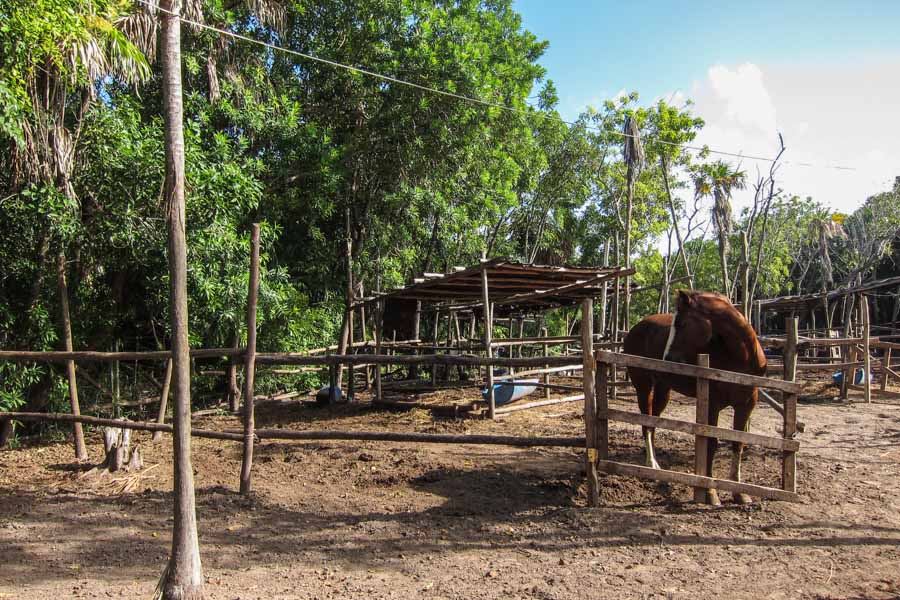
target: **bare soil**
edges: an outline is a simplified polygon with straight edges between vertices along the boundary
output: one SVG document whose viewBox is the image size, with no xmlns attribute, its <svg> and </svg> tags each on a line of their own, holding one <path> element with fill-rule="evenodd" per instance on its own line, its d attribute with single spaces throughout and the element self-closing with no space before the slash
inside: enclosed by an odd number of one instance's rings
<svg viewBox="0 0 900 600">
<path fill-rule="evenodd" d="M 806 425 L 799 462 L 800 503 L 757 501 L 748 508 L 732 503 L 727 492 L 719 509 L 693 504 L 689 488 L 610 476 L 602 477 L 602 508 L 586 509 L 581 450 L 341 442 L 261 443 L 256 452 L 251 498 L 237 495 L 240 444 L 195 438 L 193 448 L 201 547 L 209 599 L 427 598 L 431 599 L 530 598 L 547 599 L 612 598 L 900 598 L 900 400 L 878 399 L 866 405 L 854 391 L 848 404 L 835 399 L 833 389 L 811 387 L 798 412 Z M 83 474 L 90 466 L 75 465 L 70 443 L 36 444 L 0 453 L 0 598 L 150 598 L 167 558 L 171 523 L 171 447 L 168 439 L 152 445 L 148 434 L 135 433 L 145 454 L 146 470 L 129 478 Z M 584 434 L 579 402 L 514 413 L 497 422 L 468 418 L 435 418 L 426 410 L 396 412 L 360 405 L 323 408 L 300 402 L 259 403 L 258 427 L 561 435 Z M 659 431 L 657 456 L 663 466 L 691 471 L 693 438 Z M 745 453 L 744 480 L 777 486 L 781 466 L 776 453 L 750 447 Z M 611 424 L 611 446 L 616 459 L 642 462 L 640 428 Z M 777 434 L 780 418 L 764 404 L 753 416 L 752 431 Z M 208 416 L 196 419 L 196 427 L 223 429 L 240 427 L 234 416 Z M 693 403 L 676 397 L 666 416 L 691 419 Z M 452 390 L 428 396 L 444 402 L 473 397 L 473 391 Z M 91 458 L 99 463 L 103 446 L 97 432 L 88 435 Z M 721 445 L 716 473 L 727 476 L 730 452 Z M 633 397 L 623 396 L 613 405 L 634 410 Z"/>
</svg>

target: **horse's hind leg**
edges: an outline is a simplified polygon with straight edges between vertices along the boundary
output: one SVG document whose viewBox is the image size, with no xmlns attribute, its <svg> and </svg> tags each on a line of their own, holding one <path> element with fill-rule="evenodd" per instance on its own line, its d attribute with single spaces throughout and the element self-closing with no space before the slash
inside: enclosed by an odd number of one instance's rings
<svg viewBox="0 0 900 600">
<path fill-rule="evenodd" d="M 753 405 L 735 407 L 733 425 L 733 429 L 740 431 L 747 431 L 749 428 L 750 415 L 753 409 Z M 732 444 L 732 456 L 731 479 L 738 482 L 741 482 L 741 466 L 744 443 L 735 441 Z M 746 493 L 734 493 L 733 498 L 736 503 L 743 504 L 748 504 L 752 503 L 752 499 Z"/>
</svg>

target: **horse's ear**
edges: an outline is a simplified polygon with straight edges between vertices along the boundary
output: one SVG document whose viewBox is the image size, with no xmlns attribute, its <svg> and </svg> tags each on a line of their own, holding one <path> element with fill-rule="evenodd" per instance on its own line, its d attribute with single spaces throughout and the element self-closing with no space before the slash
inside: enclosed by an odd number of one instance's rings
<svg viewBox="0 0 900 600">
<path fill-rule="evenodd" d="M 677 308 L 679 311 L 686 310 L 690 308 L 693 302 L 693 297 L 688 291 L 684 290 L 677 290 Z"/>
</svg>

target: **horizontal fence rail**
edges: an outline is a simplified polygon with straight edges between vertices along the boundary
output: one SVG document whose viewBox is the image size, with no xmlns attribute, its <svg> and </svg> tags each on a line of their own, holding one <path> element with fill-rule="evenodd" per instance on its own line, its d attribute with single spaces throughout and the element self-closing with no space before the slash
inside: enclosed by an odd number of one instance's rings
<svg viewBox="0 0 900 600">
<path fill-rule="evenodd" d="M 613 409 L 609 409 L 600 414 L 601 418 L 643 426 L 675 431 L 688 434 L 716 438 L 720 440 L 741 442 L 779 450 L 799 451 L 800 445 L 798 441 L 731 429 L 727 428 L 672 419 Z"/>
<path fill-rule="evenodd" d="M 605 460 L 599 460 L 598 469 L 610 474 L 623 475 L 671 483 L 681 484 L 697 488 L 724 490 L 734 493 L 744 493 L 754 496 L 778 500 L 795 502 L 799 500 L 799 495 L 795 492 L 791 492 L 776 488 L 745 483 L 682 472 L 660 469 Z"/>
<path fill-rule="evenodd" d="M 256 364 L 281 365 L 327 366 L 332 365 L 444 365 L 514 367 L 545 367 L 567 366 L 571 368 L 581 367 L 581 355 L 519 358 L 486 357 L 471 355 L 393 355 L 372 354 L 328 355 L 311 356 L 293 353 L 260 353 L 256 354 Z M 172 354 L 168 351 L 122 352 L 77 351 L 0 351 L 0 360 L 19 362 L 64 362 L 70 360 L 88 362 L 104 362 L 150 360 L 168 360 Z M 193 349 L 190 354 L 192 358 L 241 357 L 246 355 L 245 349 L 221 348 L 217 349 Z"/>
<path fill-rule="evenodd" d="M 255 440 L 295 440 L 306 441 L 327 440 L 400 442 L 444 444 L 498 445 L 516 447 L 584 447 L 585 437 L 521 436 L 511 436 L 476 434 L 439 434 L 412 432 L 389 432 L 367 431 L 255 429 Z M 0 412 L 0 420 L 78 422 L 92 425 L 154 432 L 158 431 L 171 433 L 173 429 L 172 425 L 131 421 L 119 419 L 108 419 L 59 413 Z M 238 431 L 215 431 L 192 429 L 192 436 L 237 441 L 243 441 L 245 433 Z"/>
<path fill-rule="evenodd" d="M 802 385 L 797 383 L 741 373 L 710 368 L 625 354 L 614 353 L 605 351 L 596 351 L 595 356 L 596 361 L 623 367 L 633 367 L 660 372 L 734 384 L 780 390 L 786 393 L 799 393 L 802 389 Z"/>
<path fill-rule="evenodd" d="M 117 352 L 85 351 L 28 351 L 6 350 L 0 352 L 0 360 L 19 362 L 65 362 L 71 360 L 83 362 L 104 362 L 150 360 L 166 360 L 172 357 L 169 350 L 159 351 Z M 190 357 L 195 358 L 239 357 L 245 354 L 244 348 L 212 348 L 210 349 L 190 349 Z"/>
</svg>

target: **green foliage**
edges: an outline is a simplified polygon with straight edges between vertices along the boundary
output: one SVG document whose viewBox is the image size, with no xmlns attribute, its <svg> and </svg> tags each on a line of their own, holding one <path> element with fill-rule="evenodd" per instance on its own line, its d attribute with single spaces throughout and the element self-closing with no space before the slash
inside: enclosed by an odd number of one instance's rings
<svg viewBox="0 0 900 600">
<path fill-rule="evenodd" d="M 335 343 L 341 323 L 347 274 L 344 252 L 348 235 L 353 249 L 354 278 L 368 292 L 404 284 L 415 274 L 475 263 L 483 253 L 539 263 L 598 265 L 624 226 L 623 124 L 631 118 L 642 135 L 645 164 L 635 182 L 632 238 L 638 286 L 659 286 L 665 278 L 685 276 L 680 259 L 657 250 L 659 238 L 671 234 L 673 212 L 688 239 L 685 246 L 698 289 L 719 289 L 721 244 L 739 249 L 739 233 L 750 226 L 747 213 L 732 219 L 728 197 L 745 179 L 735 168 L 680 149 L 705 125 L 689 106 L 643 105 L 634 93 L 585 111 L 572 127 L 560 122 L 558 92 L 538 62 L 548 45 L 523 28 L 510 0 L 463 2 L 455 0 L 328 0 L 315 3 L 206 2 L 197 3 L 205 21 L 253 38 L 515 109 L 511 111 L 465 102 L 187 27 L 183 29 L 190 344 L 209 347 L 244 343 L 250 223 L 261 222 L 263 252 L 258 324 L 260 349 L 296 351 Z M 159 68 L 143 56 L 153 56 L 153 20 L 122 0 L 0 0 L 0 296 L 0 347 L 48 349 L 59 347 L 55 256 L 66 254 L 75 348 L 155 349 L 169 346 L 165 208 L 162 203 L 163 139 Z M 899 221 L 895 191 L 874 197 L 822 246 L 806 233 L 829 214 L 815 202 L 775 193 L 765 238 L 755 234 L 750 246 L 760 252 L 758 295 L 816 290 L 825 273 L 812 258 L 824 251 L 834 258 L 834 280 L 861 276 L 873 268 L 868 254 L 884 257 Z M 62 378 L 43 367 L 0 364 L 0 411 L 36 403 L 66 405 Z M 635 295 L 633 319 L 660 309 L 659 287 Z M 34 101 L 42 73 L 62 92 L 48 108 Z M 260 389 L 315 384 L 314 378 L 275 379 L 261 375 Z M 565 312 L 548 316 L 550 334 L 564 332 Z M 85 373 L 107 382 L 108 372 L 86 364 Z M 139 393 L 142 383 L 124 378 L 125 395 Z M 717 244 L 709 233 L 711 214 L 723 235 Z M 222 393 L 215 383 L 198 383 L 201 392 Z M 737 255 L 725 256 L 729 273 L 737 273 Z M 92 390 L 84 392 L 87 405 L 101 396 Z M 61 155 L 48 140 L 63 140 Z"/>
</svg>

